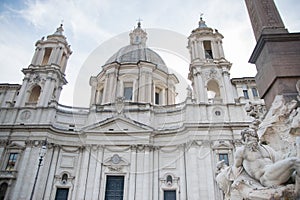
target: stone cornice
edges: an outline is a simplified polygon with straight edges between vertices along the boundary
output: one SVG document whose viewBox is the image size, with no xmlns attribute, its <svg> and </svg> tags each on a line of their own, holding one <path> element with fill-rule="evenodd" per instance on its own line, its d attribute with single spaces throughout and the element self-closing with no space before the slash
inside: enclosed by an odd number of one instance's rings
<svg viewBox="0 0 300 200">
<path fill-rule="evenodd" d="M 300 33 L 283 33 L 279 34 L 262 34 L 257 42 L 257 43 L 249 60 L 249 62 L 255 64 L 260 54 L 263 49 L 265 44 L 268 42 L 285 42 L 300 41 Z"/>
<path fill-rule="evenodd" d="M 0 89 L 20 89 L 21 87 L 21 85 L 19 84 L 13 84 L 5 83 L 1 83 L 0 85 Z"/>
</svg>

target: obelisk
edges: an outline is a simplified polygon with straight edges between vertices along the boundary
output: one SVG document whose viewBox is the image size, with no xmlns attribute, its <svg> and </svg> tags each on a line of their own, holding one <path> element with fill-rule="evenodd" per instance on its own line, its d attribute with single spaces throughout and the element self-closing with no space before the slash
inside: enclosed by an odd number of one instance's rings
<svg viewBox="0 0 300 200">
<path fill-rule="evenodd" d="M 254 63 L 257 69 L 256 82 L 261 97 L 265 100 L 267 108 L 269 109 L 276 95 L 283 95 L 286 99 L 292 99 L 297 97 L 296 83 L 300 78 L 300 33 L 289 33 L 285 27 L 279 13 L 273 0 L 245 0 L 254 33 L 257 43 L 255 48 L 250 58 L 249 62 Z"/>
</svg>

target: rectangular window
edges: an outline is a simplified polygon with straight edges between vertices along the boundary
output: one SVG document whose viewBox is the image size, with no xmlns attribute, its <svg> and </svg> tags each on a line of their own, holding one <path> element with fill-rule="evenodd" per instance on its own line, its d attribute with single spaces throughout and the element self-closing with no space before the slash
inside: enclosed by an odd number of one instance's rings
<svg viewBox="0 0 300 200">
<path fill-rule="evenodd" d="M 69 188 L 57 188 L 56 194 L 55 196 L 55 200 L 67 200 L 68 198 Z"/>
<path fill-rule="evenodd" d="M 154 103 L 158 105 L 161 104 L 162 104 L 162 89 L 158 88 L 155 88 L 155 92 L 154 96 L 155 94 L 154 99 L 155 97 L 154 102 Z"/>
<path fill-rule="evenodd" d="M 176 200 L 176 190 L 165 190 L 164 193 L 164 200 Z"/>
<path fill-rule="evenodd" d="M 203 45 L 205 53 L 205 58 L 208 59 L 213 59 L 213 55 L 211 45 L 211 41 L 203 41 Z"/>
<path fill-rule="evenodd" d="M 155 104 L 159 104 L 159 96 L 160 96 L 158 92 L 155 92 Z"/>
<path fill-rule="evenodd" d="M 123 200 L 124 186 L 124 176 L 107 176 L 106 184 L 105 195 L 105 200 Z"/>
<path fill-rule="evenodd" d="M 224 153 L 220 153 L 222 154 L 219 154 L 219 161 L 220 161 L 224 160 L 226 165 L 229 166 L 229 163 L 228 154 Z"/>
<path fill-rule="evenodd" d="M 45 51 L 42 63 L 42 65 L 47 65 L 51 54 L 52 48 L 46 48 Z"/>
<path fill-rule="evenodd" d="M 125 100 L 132 100 L 133 94 L 133 84 L 131 83 L 124 83 L 124 95 L 123 93 Z"/>
<path fill-rule="evenodd" d="M 15 166 L 17 161 L 18 153 L 10 153 L 9 156 L 6 168 L 7 171 L 10 171 L 15 170 Z"/>
<path fill-rule="evenodd" d="M 249 99 L 248 91 L 247 90 L 243 90 L 243 94 L 245 98 L 245 99 Z"/>
<path fill-rule="evenodd" d="M 252 88 L 252 91 L 253 97 L 258 97 L 258 93 L 256 88 Z"/>
</svg>

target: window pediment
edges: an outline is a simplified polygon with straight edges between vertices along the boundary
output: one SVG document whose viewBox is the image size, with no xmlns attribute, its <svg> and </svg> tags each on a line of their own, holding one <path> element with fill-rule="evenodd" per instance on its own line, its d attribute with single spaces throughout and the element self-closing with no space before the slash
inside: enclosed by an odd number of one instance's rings
<svg viewBox="0 0 300 200">
<path fill-rule="evenodd" d="M 10 144 L 6 147 L 6 148 L 10 150 L 24 150 L 25 148 L 25 146 L 23 146 L 17 143 L 12 143 Z"/>
<path fill-rule="evenodd" d="M 228 141 L 215 141 L 213 144 L 212 148 L 215 149 L 233 149 L 233 145 Z"/>
</svg>

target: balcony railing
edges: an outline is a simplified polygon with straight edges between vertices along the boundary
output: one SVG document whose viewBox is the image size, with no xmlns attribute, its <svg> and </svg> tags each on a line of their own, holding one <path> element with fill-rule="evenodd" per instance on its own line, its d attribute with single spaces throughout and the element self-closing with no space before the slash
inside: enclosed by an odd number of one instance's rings
<svg viewBox="0 0 300 200">
<path fill-rule="evenodd" d="M 1 170 L 0 173 L 0 179 L 16 179 L 17 177 L 17 171 L 13 170 L 15 171 L 9 170 L 10 171 L 6 170 Z"/>
</svg>

